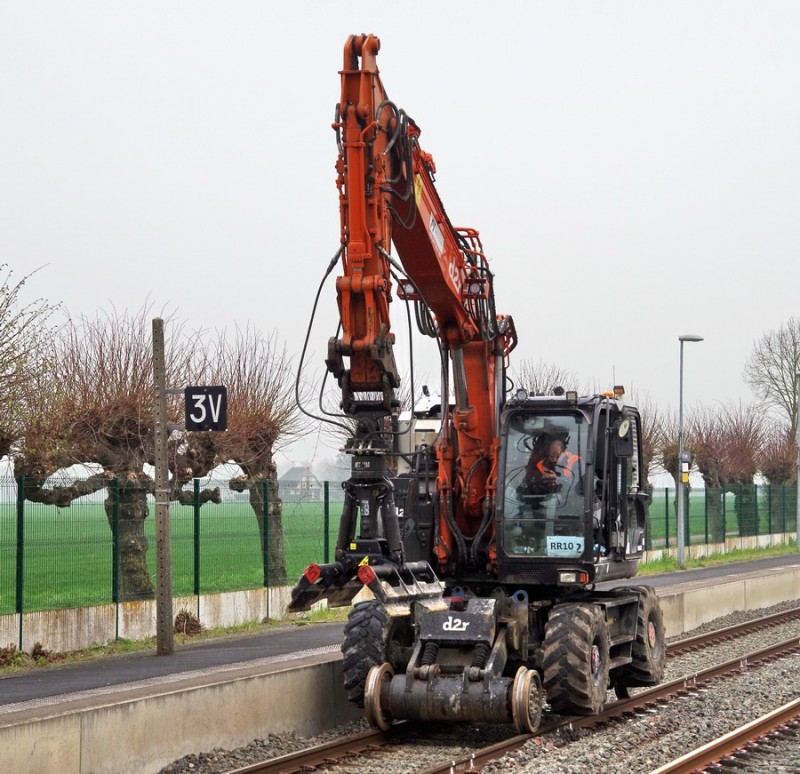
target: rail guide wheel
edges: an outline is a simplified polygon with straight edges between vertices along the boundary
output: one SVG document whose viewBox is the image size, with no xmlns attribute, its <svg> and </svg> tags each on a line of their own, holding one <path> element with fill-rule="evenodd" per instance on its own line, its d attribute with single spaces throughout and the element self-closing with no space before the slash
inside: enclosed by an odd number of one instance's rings
<svg viewBox="0 0 800 774">
<path fill-rule="evenodd" d="M 394 671 L 391 665 L 386 663 L 370 668 L 367 675 L 364 690 L 364 704 L 365 716 L 370 725 L 384 731 L 388 731 L 392 724 L 392 718 L 388 711 L 384 711 L 381 706 L 381 695 L 388 692 L 389 685 L 394 675 Z"/>
<path fill-rule="evenodd" d="M 521 733 L 535 733 L 538 729 L 541 719 L 543 702 L 544 698 L 541 679 L 537 671 L 520 667 L 515 676 L 511 692 L 511 699 L 512 717 L 515 728 Z"/>
</svg>

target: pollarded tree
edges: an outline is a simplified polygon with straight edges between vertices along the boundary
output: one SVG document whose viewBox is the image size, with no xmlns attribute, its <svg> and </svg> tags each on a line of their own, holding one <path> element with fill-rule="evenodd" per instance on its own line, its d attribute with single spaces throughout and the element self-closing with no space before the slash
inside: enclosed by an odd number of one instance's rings
<svg viewBox="0 0 800 774">
<path fill-rule="evenodd" d="M 795 435 L 778 426 L 772 426 L 767 429 L 764 442 L 760 450 L 758 461 L 758 468 L 770 485 L 780 486 L 796 482 L 796 463 L 797 455 Z"/>
<path fill-rule="evenodd" d="M 213 365 L 209 366 L 209 376 L 213 383 L 226 385 L 228 390 L 228 429 L 226 433 L 216 434 L 217 452 L 221 460 L 235 463 L 242 469 L 242 475 L 231 480 L 230 488 L 235 491 L 248 491 L 250 504 L 258 521 L 263 553 L 266 532 L 264 523 L 265 497 L 268 517 L 268 580 L 271 586 L 287 582 L 283 535 L 282 502 L 278 496 L 277 477 L 274 455 L 279 446 L 300 435 L 308 424 L 299 410 L 295 398 L 295 376 L 285 348 L 279 348 L 276 332 L 266 337 L 249 327 L 243 331 L 237 329 L 232 339 L 223 332 L 219 335 Z"/>
<path fill-rule="evenodd" d="M 51 339 L 50 319 L 57 306 L 39 298 L 26 303 L 23 298 L 26 284 L 33 274 L 28 274 L 17 281 L 13 281 L 13 270 L 3 263 L 0 267 L 0 407 L 0 458 L 9 455 L 13 446 L 22 434 L 26 411 L 24 386 L 29 379 L 40 379 L 49 353 L 48 344 Z"/>
<path fill-rule="evenodd" d="M 723 480 L 729 491 L 736 493 L 735 508 L 739 524 L 740 534 L 747 535 L 758 534 L 759 523 L 757 501 L 757 492 L 754 478 L 758 470 L 758 462 L 765 437 L 764 413 L 753 406 L 740 405 L 728 404 L 723 407 Z"/>
<path fill-rule="evenodd" d="M 668 474 L 672 477 L 674 484 L 677 488 L 678 464 L 679 453 L 678 446 L 678 416 L 671 411 L 655 411 L 655 422 L 652 432 L 652 450 L 651 465 L 656 468 Z"/>
<path fill-rule="evenodd" d="M 776 423 L 767 429 L 764 442 L 761 447 L 758 462 L 759 470 L 768 482 L 767 507 L 772 531 L 786 531 L 786 515 L 796 513 L 796 489 L 797 451 L 795 434 L 788 432 Z"/>
<path fill-rule="evenodd" d="M 65 508 L 82 496 L 106 489 L 105 509 L 110 526 L 113 522 L 113 503 L 119 501 L 120 593 L 122 599 L 153 597 L 153 588 L 146 562 L 148 545 L 143 526 L 149 513 L 147 496 L 154 493 L 154 481 L 147 468 L 154 463 L 154 402 L 150 308 L 146 307 L 133 316 L 115 311 L 98 313 L 97 317 L 71 320 L 59 330 L 45 368 L 26 382 L 26 422 L 24 435 L 14 456 L 15 472 L 24 477 L 25 499 Z M 181 488 L 193 476 L 206 475 L 216 463 L 216 452 L 207 434 L 195 434 L 187 441 L 170 443 L 170 499 L 190 503 L 192 495 Z M 186 336 L 179 325 L 170 325 L 165 349 L 167 384 L 178 387 L 190 383 L 192 357 L 202 345 L 199 336 Z M 90 465 L 96 471 L 87 478 L 62 485 L 47 480 L 60 469 L 78 464 Z M 171 400 L 169 421 L 176 424 L 183 416 L 180 405 Z M 203 491 L 202 502 L 219 501 L 219 490 Z"/>
<path fill-rule="evenodd" d="M 798 415 L 797 392 L 798 387 L 797 380 L 800 369 L 800 317 L 791 317 L 785 324 L 764 334 L 755 343 L 752 351 L 744 366 L 743 378 L 758 398 L 777 410 L 780 416 L 787 420 L 791 434 L 796 431 Z"/>
<path fill-rule="evenodd" d="M 722 504 L 722 495 L 726 490 L 736 494 L 735 507 L 741 534 L 756 534 L 758 527 L 756 492 L 753 480 L 758 468 L 757 462 L 764 437 L 763 414 L 752 406 L 727 404 L 719 407 L 695 412 L 690 419 L 687 446 L 692 452 L 707 488 L 706 494 L 712 540 L 719 542 L 723 541 L 725 531 Z"/>
<path fill-rule="evenodd" d="M 723 542 L 725 538 L 725 524 L 722 501 L 724 476 L 723 471 L 724 462 L 722 452 L 724 431 L 723 426 L 724 422 L 720 411 L 704 408 L 691 411 L 686 424 L 687 432 L 685 447 L 690 451 L 703 479 L 706 489 L 706 498 L 710 539 L 714 542 Z M 677 471 L 677 444 L 675 454 L 675 468 Z"/>
<path fill-rule="evenodd" d="M 631 401 L 638 409 L 641 417 L 642 433 L 641 441 L 643 461 L 642 480 L 648 485 L 651 467 L 660 465 L 666 441 L 665 436 L 669 422 L 669 417 L 650 400 L 649 396 L 632 394 Z"/>
</svg>

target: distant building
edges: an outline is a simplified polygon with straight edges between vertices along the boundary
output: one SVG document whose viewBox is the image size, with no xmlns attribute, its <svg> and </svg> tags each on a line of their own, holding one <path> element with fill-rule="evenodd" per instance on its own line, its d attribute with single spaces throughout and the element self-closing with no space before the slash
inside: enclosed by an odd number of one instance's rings
<svg viewBox="0 0 800 774">
<path fill-rule="evenodd" d="M 323 487 L 309 467 L 294 466 L 279 478 L 279 492 L 282 500 L 291 502 L 306 501 L 323 501 Z"/>
</svg>

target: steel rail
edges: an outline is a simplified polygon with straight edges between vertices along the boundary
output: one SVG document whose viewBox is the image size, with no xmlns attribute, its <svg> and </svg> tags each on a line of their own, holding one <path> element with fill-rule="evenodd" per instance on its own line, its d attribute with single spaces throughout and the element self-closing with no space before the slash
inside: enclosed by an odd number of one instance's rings
<svg viewBox="0 0 800 774">
<path fill-rule="evenodd" d="M 630 698 L 614 702 L 597 715 L 568 717 L 554 723 L 543 726 L 534 734 L 520 735 L 460 757 L 428 768 L 417 774 L 453 774 L 473 769 L 518 748 L 528 740 L 565 728 L 588 728 L 605 723 L 624 715 L 630 715 L 659 703 L 663 703 L 671 697 L 685 695 L 701 685 L 718 677 L 743 671 L 752 665 L 771 660 L 796 651 L 800 651 L 800 640 L 796 637 L 783 642 L 686 676 L 641 692 Z"/>
<path fill-rule="evenodd" d="M 731 754 L 743 750 L 748 744 L 785 725 L 800 716 L 800 699 L 797 699 L 694 750 L 652 771 L 651 774 L 689 774 L 717 762 Z"/>
<path fill-rule="evenodd" d="M 230 774 L 292 774 L 296 772 L 308 772 L 323 763 L 337 761 L 348 756 L 361 754 L 371 750 L 376 750 L 387 744 L 389 740 L 403 730 L 404 723 L 397 723 L 388 731 L 373 729 L 342 739 L 310 747 L 303 750 L 267 760 L 234 770 Z"/>
<path fill-rule="evenodd" d="M 691 651 L 706 647 L 712 644 L 757 632 L 763 629 L 773 627 L 800 618 L 800 606 L 791 609 L 702 634 L 680 640 L 669 645 L 667 655 L 673 657 Z"/>
</svg>

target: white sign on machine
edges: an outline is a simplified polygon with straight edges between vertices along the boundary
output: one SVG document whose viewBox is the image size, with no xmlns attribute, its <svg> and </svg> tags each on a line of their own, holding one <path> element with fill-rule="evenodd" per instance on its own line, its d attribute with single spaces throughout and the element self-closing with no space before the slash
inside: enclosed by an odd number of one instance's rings
<svg viewBox="0 0 800 774">
<path fill-rule="evenodd" d="M 548 536 L 546 539 L 546 552 L 547 556 L 576 558 L 582 556 L 584 549 L 584 538 L 581 536 L 560 536 Z"/>
</svg>

